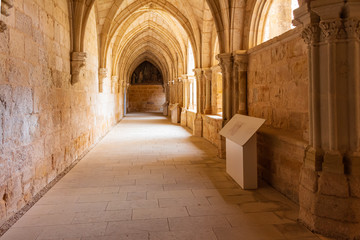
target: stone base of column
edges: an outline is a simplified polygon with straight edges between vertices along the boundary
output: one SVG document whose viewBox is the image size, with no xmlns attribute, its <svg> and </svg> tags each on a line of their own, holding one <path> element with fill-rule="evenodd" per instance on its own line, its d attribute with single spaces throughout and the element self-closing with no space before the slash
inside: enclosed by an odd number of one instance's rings
<svg viewBox="0 0 360 240">
<path fill-rule="evenodd" d="M 299 191 L 299 203 L 300 207 L 299 216 L 299 220 L 311 230 L 326 236 L 338 239 L 360 239 L 360 177 L 355 175 L 348 175 L 341 171 L 342 167 L 332 163 L 338 163 L 340 154 L 332 154 L 326 153 L 324 156 L 323 171 L 316 171 L 312 165 L 306 166 L 306 160 L 310 161 L 310 156 L 317 156 L 312 151 L 308 151 L 305 160 L 305 164 L 301 171 Z M 340 169 L 336 170 L 338 166 Z"/>
<path fill-rule="evenodd" d="M 183 107 L 181 114 L 181 126 L 186 127 L 187 125 L 187 110 L 184 108 Z"/>
<path fill-rule="evenodd" d="M 343 156 L 338 152 L 326 152 L 324 156 L 324 160 L 322 166 L 322 170 L 326 172 L 336 173 L 339 174 L 343 174 L 344 172 Z"/>
<path fill-rule="evenodd" d="M 310 147 L 306 150 L 305 155 L 304 164 L 306 168 L 309 168 L 314 170 L 315 171 L 321 171 L 322 167 L 323 156 L 323 152 L 320 150 Z"/>
<path fill-rule="evenodd" d="M 194 119 L 193 130 L 193 135 L 196 136 L 202 137 L 203 135 L 203 122 L 201 114 L 196 114 L 196 118 Z"/>
</svg>

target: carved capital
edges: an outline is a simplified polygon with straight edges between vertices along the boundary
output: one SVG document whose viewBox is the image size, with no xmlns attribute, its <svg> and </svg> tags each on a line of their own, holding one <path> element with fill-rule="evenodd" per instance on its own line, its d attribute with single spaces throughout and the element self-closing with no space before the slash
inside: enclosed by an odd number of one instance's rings
<svg viewBox="0 0 360 240">
<path fill-rule="evenodd" d="M 71 75 L 72 73 L 71 83 L 74 84 L 78 82 L 79 80 L 80 72 L 82 68 L 86 66 L 86 60 L 87 56 L 86 52 L 72 52 L 71 57 Z"/>
<path fill-rule="evenodd" d="M 337 19 L 335 20 L 325 21 L 321 21 L 319 25 L 322 31 L 322 35 L 325 40 L 329 41 L 337 39 L 342 39 L 346 38 L 346 34 L 343 23 L 342 23 L 341 19 Z"/>
<path fill-rule="evenodd" d="M 304 28 L 301 34 L 301 36 L 305 42 L 305 43 L 309 45 L 312 44 L 319 42 L 320 38 L 320 29 L 318 24 L 310 24 Z"/>
<path fill-rule="evenodd" d="M 108 69 L 106 68 L 99 68 L 99 74 L 98 72 L 99 76 L 99 81 L 101 79 L 102 80 L 106 78 L 108 73 Z"/>
<path fill-rule="evenodd" d="M 219 64 L 221 68 L 223 73 L 227 74 L 231 74 L 232 69 L 233 65 L 233 58 L 232 54 L 228 53 L 221 53 L 223 54 L 218 54 L 216 57 L 219 62 L 220 62 Z"/>
<path fill-rule="evenodd" d="M 354 39 L 360 39 L 360 20 L 355 18 L 349 18 L 351 19 L 347 19 L 344 23 L 345 29 L 348 36 L 348 38 Z"/>
<path fill-rule="evenodd" d="M 198 68 L 194 69 L 195 76 L 198 81 L 201 81 L 202 77 L 202 69 L 201 68 Z"/>
<path fill-rule="evenodd" d="M 246 51 L 242 51 L 234 54 L 234 65 L 239 69 L 237 70 L 243 71 L 247 71 L 248 65 L 248 55 Z"/>
<path fill-rule="evenodd" d="M 211 81 L 212 77 L 212 69 L 210 68 L 207 68 L 203 69 L 203 71 L 204 77 L 206 81 Z"/>
</svg>

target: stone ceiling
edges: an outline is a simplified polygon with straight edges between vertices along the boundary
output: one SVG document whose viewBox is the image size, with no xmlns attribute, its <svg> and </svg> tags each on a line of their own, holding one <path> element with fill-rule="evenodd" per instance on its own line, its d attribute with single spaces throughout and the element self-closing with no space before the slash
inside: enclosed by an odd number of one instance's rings
<svg viewBox="0 0 360 240">
<path fill-rule="evenodd" d="M 97 30 L 100 37 L 100 68 L 114 69 L 112 75 L 118 75 L 120 78 L 128 80 L 133 70 L 144 61 L 149 61 L 159 68 L 162 72 L 166 80 L 170 80 L 178 76 L 186 73 L 187 55 L 189 44 L 190 43 L 193 50 L 196 65 L 200 65 L 201 55 L 210 59 L 210 54 L 211 42 L 216 34 L 215 27 L 209 8 L 205 0 L 140 0 L 95 0 L 95 8 L 97 19 Z M 204 44 L 208 52 L 207 54 L 201 49 Z"/>
</svg>

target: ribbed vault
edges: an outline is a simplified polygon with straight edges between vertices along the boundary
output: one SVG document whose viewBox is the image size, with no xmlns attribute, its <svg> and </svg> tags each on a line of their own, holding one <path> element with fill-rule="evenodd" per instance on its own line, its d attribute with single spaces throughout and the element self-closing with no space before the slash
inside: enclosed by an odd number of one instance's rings
<svg viewBox="0 0 360 240">
<path fill-rule="evenodd" d="M 223 29 L 219 24 L 215 25 L 213 13 L 221 14 L 221 8 L 226 9 L 226 5 L 212 6 L 208 5 L 209 0 L 188 0 L 184 1 L 170 0 L 163 0 L 159 1 L 151 0 L 136 1 L 132 0 L 125 1 L 121 0 L 95 0 L 95 7 L 97 18 L 97 29 L 99 37 L 99 67 L 106 70 L 113 76 L 117 76 L 120 81 L 129 82 L 132 73 L 137 66 L 145 61 L 149 61 L 161 71 L 166 83 L 184 74 L 194 74 L 187 73 L 188 55 L 188 48 L 191 43 L 196 68 L 211 67 L 214 63 L 214 52 L 217 35 L 216 29 Z"/>
</svg>

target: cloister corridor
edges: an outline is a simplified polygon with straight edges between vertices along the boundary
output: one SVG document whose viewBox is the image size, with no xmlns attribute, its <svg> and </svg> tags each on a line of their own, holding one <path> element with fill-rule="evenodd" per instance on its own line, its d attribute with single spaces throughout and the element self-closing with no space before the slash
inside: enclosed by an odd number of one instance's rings
<svg viewBox="0 0 360 240">
<path fill-rule="evenodd" d="M 225 173 L 225 161 L 218 158 L 216 148 L 203 138 L 193 136 L 186 128 L 172 124 L 165 116 L 149 113 L 145 114 L 135 113 L 128 115 L 118 124 L 88 153 L 79 161 L 77 165 L 41 198 L 27 213 L 0 238 L 2 240 L 38 240 L 42 239 L 63 240 L 118 240 L 127 239 L 141 240 L 145 239 L 158 240 L 216 240 L 259 240 L 290 239 L 305 240 L 326 239 L 309 231 L 296 221 L 298 216 L 298 206 L 266 184 L 261 182 L 258 190 L 250 191 L 243 190 Z"/>
</svg>

